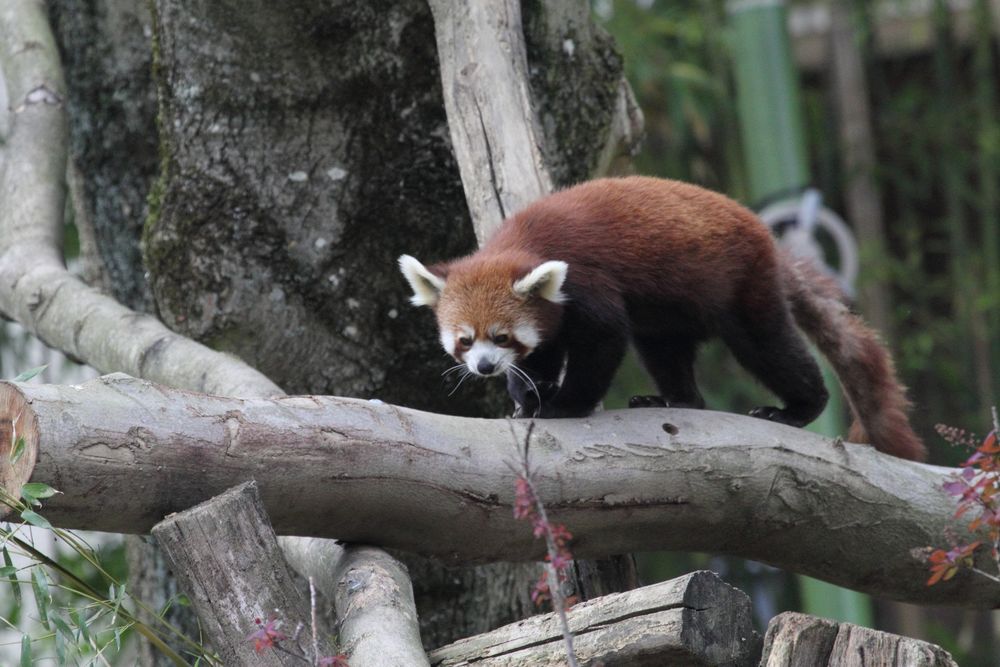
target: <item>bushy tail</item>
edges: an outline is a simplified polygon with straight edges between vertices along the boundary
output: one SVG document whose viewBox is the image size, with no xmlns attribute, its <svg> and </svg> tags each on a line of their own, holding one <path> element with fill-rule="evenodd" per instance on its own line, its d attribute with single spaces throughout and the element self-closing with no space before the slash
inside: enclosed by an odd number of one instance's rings
<svg viewBox="0 0 1000 667">
<path fill-rule="evenodd" d="M 841 290 L 833 280 L 824 274 L 808 259 L 799 259 L 784 255 L 782 264 L 785 286 L 795 320 L 833 366 L 855 417 L 847 439 L 852 442 L 869 442 L 881 451 L 902 458 L 921 461 L 926 459 L 926 447 L 911 428 L 906 413 L 910 404 L 896 375 L 890 354 L 880 341 L 877 334 L 846 308 Z"/>
</svg>

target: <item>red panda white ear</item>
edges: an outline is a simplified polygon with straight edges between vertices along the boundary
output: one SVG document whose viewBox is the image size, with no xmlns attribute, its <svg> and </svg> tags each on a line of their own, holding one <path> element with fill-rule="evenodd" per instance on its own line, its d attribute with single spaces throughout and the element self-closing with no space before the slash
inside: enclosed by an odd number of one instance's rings
<svg viewBox="0 0 1000 667">
<path fill-rule="evenodd" d="M 415 306 L 434 306 L 437 302 L 444 287 L 445 280 L 431 272 L 416 258 L 403 254 L 398 261 L 401 271 L 414 292 L 410 300 Z"/>
<path fill-rule="evenodd" d="M 523 277 L 513 283 L 513 292 L 522 297 L 536 295 L 555 303 L 561 303 L 567 299 L 561 290 L 568 271 L 568 263 L 561 261 L 553 260 L 544 262 Z"/>
</svg>

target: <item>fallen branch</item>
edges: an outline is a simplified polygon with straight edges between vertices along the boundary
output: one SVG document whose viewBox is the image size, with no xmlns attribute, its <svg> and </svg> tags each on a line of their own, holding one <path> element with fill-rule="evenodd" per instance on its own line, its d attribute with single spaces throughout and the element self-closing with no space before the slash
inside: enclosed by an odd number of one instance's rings
<svg viewBox="0 0 1000 667">
<path fill-rule="evenodd" d="M 729 667 L 749 667 L 756 664 L 760 651 L 760 637 L 753 629 L 751 603 L 745 594 L 720 580 L 714 572 L 700 571 L 672 580 L 622 593 L 609 594 L 574 606 L 566 613 L 575 638 L 576 654 L 581 664 L 630 665 L 725 665 Z M 487 667 L 563 664 L 566 656 L 559 622 L 553 613 L 537 616 L 436 649 L 429 654 L 432 665 L 442 667 L 471 664 Z"/>
<path fill-rule="evenodd" d="M 30 477 L 65 492 L 49 500 L 44 513 L 55 525 L 122 532 L 144 532 L 162 517 L 250 478 L 257 479 L 273 525 L 278 533 L 331 537 L 439 556 L 453 562 L 538 559 L 543 548 L 512 514 L 515 487 L 511 428 L 507 421 L 447 417 L 362 400 L 332 397 L 222 398 L 177 391 L 118 375 L 77 386 L 0 384 L 0 420 L 32 419 L 36 430 L 24 433 L 28 458 L 38 456 Z M 847 444 L 763 420 L 706 411 L 650 409 L 605 412 L 586 419 L 537 421 L 532 447 L 538 494 L 553 519 L 574 532 L 573 553 L 580 558 L 654 549 L 701 551 L 739 555 L 882 596 L 906 601 L 990 608 L 1000 605 L 1000 586 L 966 573 L 928 589 L 926 566 L 911 557 L 910 549 L 939 542 L 956 505 L 939 487 L 951 470 L 892 458 L 865 446 Z M 516 437 L 523 437 L 527 421 L 513 424 Z"/>
<path fill-rule="evenodd" d="M 329 540 L 281 537 L 278 541 L 290 566 L 302 576 L 313 580 L 318 590 L 333 602 L 338 623 L 337 632 L 341 649 L 349 655 L 351 667 L 416 667 L 429 664 L 422 648 L 411 582 L 405 566 L 382 550 L 360 545 L 331 545 Z"/>
</svg>

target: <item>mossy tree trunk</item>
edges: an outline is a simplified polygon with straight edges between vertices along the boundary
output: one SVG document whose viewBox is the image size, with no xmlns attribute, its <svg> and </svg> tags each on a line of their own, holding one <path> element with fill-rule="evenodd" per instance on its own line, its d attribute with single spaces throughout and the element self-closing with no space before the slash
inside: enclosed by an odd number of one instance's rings
<svg viewBox="0 0 1000 667">
<path fill-rule="evenodd" d="M 245 359 L 289 392 L 358 396 L 451 414 L 498 415 L 508 408 L 498 386 L 468 382 L 455 394 L 439 374 L 446 366 L 430 314 L 411 308 L 394 260 L 404 251 L 432 261 L 471 251 L 476 243 L 448 134 L 431 13 L 424 0 L 211 0 L 55 0 L 50 6 L 70 80 L 74 158 L 84 178 L 83 209 L 90 217 L 115 296 L 135 308 L 153 310 L 174 330 Z M 582 180 L 608 165 L 607 139 L 621 89 L 621 63 L 609 38 L 591 23 L 587 2 L 571 0 L 557 3 L 523 2 L 531 87 L 546 140 L 546 159 L 558 184 Z M 527 595 L 534 568 L 446 570 L 410 562 L 428 645 L 481 631 L 529 613 Z"/>
</svg>

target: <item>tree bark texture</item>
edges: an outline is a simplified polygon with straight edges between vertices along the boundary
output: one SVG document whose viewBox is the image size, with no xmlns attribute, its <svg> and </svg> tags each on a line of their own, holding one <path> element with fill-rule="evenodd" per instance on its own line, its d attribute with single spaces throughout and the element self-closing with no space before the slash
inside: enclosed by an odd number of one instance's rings
<svg viewBox="0 0 1000 667">
<path fill-rule="evenodd" d="M 328 540 L 305 538 L 278 538 L 290 566 L 304 578 L 311 579 L 318 590 L 333 602 L 336 615 L 339 649 L 349 655 L 351 664 L 384 667 L 418 667 L 429 664 L 421 645 L 419 627 L 411 583 L 405 566 L 381 550 L 361 545 L 330 547 Z"/>
<path fill-rule="evenodd" d="M 155 88 L 152 82 L 151 20 L 147 0 L 49 0 L 49 13 L 67 78 L 70 139 L 70 159 L 82 175 L 77 227 L 83 215 L 91 223 L 107 279 L 99 285 L 124 305 L 143 312 L 152 311 L 152 296 L 145 278 L 139 242 L 146 215 L 146 199 L 159 168 Z"/>
<path fill-rule="evenodd" d="M 452 144 L 462 177 L 464 190 L 480 246 L 493 233 L 504 219 L 552 191 L 553 184 L 542 154 L 544 140 L 532 103 L 521 11 L 521 0 L 500 0 L 490 3 L 470 3 L 459 0 L 429 0 L 433 14 L 440 70 Z"/>
<path fill-rule="evenodd" d="M 161 547 L 200 619 L 208 641 L 226 665 L 301 665 L 302 656 L 313 657 L 311 642 L 312 631 L 310 601 L 294 579 L 278 545 L 254 482 L 246 482 L 188 510 L 169 516 L 152 528 L 152 533 Z M 281 642 L 282 647 L 295 651 L 299 656 L 276 650 L 257 651 L 248 636 L 273 618 L 281 621 L 279 631 L 288 638 Z M 323 637 L 320 655 L 332 654 L 326 644 L 327 633 L 317 630 L 318 635 Z"/>
<path fill-rule="evenodd" d="M 515 442 L 523 438 L 528 422 L 456 418 L 355 399 L 328 397 L 292 397 L 241 400 L 180 392 L 122 376 L 109 376 L 78 387 L 3 384 L 0 405 L 15 405 L 36 424 L 37 437 L 24 432 L 30 456 L 38 456 L 31 477 L 65 492 L 47 501 L 45 515 L 56 525 L 123 532 L 144 532 L 162 517 L 252 477 L 258 480 L 271 519 L 278 533 L 331 537 L 434 555 L 455 563 L 541 558 L 543 547 L 524 522 L 513 520 Z M 644 410 L 605 412 L 583 420 L 537 420 L 531 448 L 539 493 L 551 518 L 574 532 L 573 554 L 581 558 L 656 549 L 725 553 L 761 561 L 880 596 L 906 601 L 988 608 L 1000 607 L 1000 587 L 968 572 L 933 587 L 926 587 L 927 567 L 911 556 L 911 549 L 941 543 L 946 526 L 968 539 L 952 519 L 956 502 L 939 487 L 950 469 L 914 463 L 763 420 L 709 411 Z"/>
<path fill-rule="evenodd" d="M 935 645 L 922 641 L 878 631 L 847 623 L 842 623 L 794 612 L 787 612 L 774 617 L 768 625 L 760 667 L 865 667 L 871 665 L 890 667 L 958 667 L 948 652 Z"/>
<path fill-rule="evenodd" d="M 753 629 L 751 603 L 746 594 L 724 583 L 714 572 L 698 571 L 676 579 L 622 593 L 614 593 L 575 605 L 566 612 L 574 637 L 575 654 L 580 664 L 629 667 L 672 665 L 691 665 L 745 667 L 754 667 L 760 654 L 760 637 Z M 536 616 L 482 635 L 464 639 L 431 652 L 429 656 L 433 665 L 443 667 L 475 664 L 485 667 L 554 666 L 566 664 L 566 652 L 559 621 L 554 612 Z"/>
</svg>

